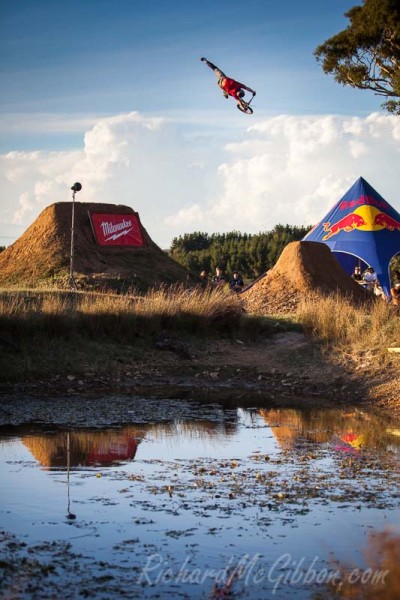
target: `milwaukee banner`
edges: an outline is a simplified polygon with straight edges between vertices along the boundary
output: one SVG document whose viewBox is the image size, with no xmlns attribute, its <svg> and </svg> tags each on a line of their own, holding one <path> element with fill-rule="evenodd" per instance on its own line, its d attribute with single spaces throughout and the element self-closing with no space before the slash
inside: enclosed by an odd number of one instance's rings
<svg viewBox="0 0 400 600">
<path fill-rule="evenodd" d="M 90 217 L 94 234 L 98 244 L 104 246 L 104 245 L 143 246 L 143 240 L 140 228 L 139 220 L 135 214 L 109 214 L 91 213 Z"/>
</svg>

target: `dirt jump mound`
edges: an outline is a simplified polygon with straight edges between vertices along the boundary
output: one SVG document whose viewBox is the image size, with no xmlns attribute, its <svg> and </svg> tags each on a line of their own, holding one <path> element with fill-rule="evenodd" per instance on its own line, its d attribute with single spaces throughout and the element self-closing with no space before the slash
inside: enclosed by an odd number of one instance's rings
<svg viewBox="0 0 400 600">
<path fill-rule="evenodd" d="M 73 270 L 74 278 L 78 288 L 127 290 L 133 288 L 143 291 L 164 284 L 186 283 L 194 278 L 187 270 L 173 260 L 154 243 L 141 223 L 138 214 L 129 207 L 123 205 L 75 202 Z M 0 286 L 23 286 L 34 287 L 44 284 L 65 287 L 69 285 L 72 209 L 72 202 L 61 202 L 48 206 L 17 241 L 0 254 Z"/>
<path fill-rule="evenodd" d="M 301 298 L 315 292 L 325 294 L 339 293 L 357 302 L 361 302 L 371 298 L 371 294 L 367 292 L 344 271 L 331 252 L 328 246 L 322 243 L 301 241 L 291 243 L 286 246 L 275 266 L 242 292 L 241 297 L 247 310 L 263 314 L 274 314 L 294 312 Z"/>
</svg>

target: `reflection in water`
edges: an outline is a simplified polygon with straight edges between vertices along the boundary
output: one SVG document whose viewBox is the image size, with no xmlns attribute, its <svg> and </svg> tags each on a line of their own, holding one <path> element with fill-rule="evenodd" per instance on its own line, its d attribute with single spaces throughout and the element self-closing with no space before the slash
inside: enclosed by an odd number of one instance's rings
<svg viewBox="0 0 400 600">
<path fill-rule="evenodd" d="M 67 519 L 72 520 L 76 518 L 75 514 L 71 512 L 70 507 L 71 507 L 70 486 L 70 432 L 68 432 L 67 435 Z"/>
<path fill-rule="evenodd" d="M 383 448 L 392 447 L 400 450 L 400 437 L 392 434 L 396 429 L 389 429 L 382 418 L 357 410 L 351 412 L 343 410 L 331 409 L 320 410 L 278 409 L 260 409 L 259 413 L 267 425 L 271 427 L 272 432 L 281 449 L 286 450 L 295 449 L 298 442 L 305 439 L 315 443 L 335 443 L 335 449 L 347 452 L 358 452 L 362 447 L 377 448 Z"/>
<path fill-rule="evenodd" d="M 8 591 L 21 586 L 21 598 L 37 598 L 45 590 L 48 598 L 71 597 L 85 596 L 90 582 L 90 594 L 99 598 L 143 597 L 198 598 L 211 597 L 290 598 L 309 600 L 316 597 L 305 578 L 309 565 L 317 575 L 326 573 L 333 555 L 340 558 L 344 568 L 352 561 L 363 565 L 361 552 L 370 531 L 382 531 L 385 526 L 398 530 L 400 473 L 398 467 L 399 425 L 360 411 L 275 409 L 257 408 L 256 403 L 251 410 L 196 406 L 182 418 L 154 424 L 154 404 L 147 413 L 137 411 L 140 423 L 109 426 L 105 430 L 83 429 L 68 432 L 33 424 L 0 430 L 0 467 L 3 475 L 0 490 L 0 542 L 9 552 L 9 540 L 23 540 L 19 546 L 13 542 L 14 554 L 6 569 Z M 261 568 L 264 579 L 234 576 L 244 557 Z M 190 574 L 208 572 L 210 564 L 230 577 L 226 580 L 191 581 Z M 155 588 L 139 579 L 155 556 L 159 566 L 151 574 L 151 580 L 172 573 Z M 381 542 L 376 552 L 389 561 L 398 556 L 400 544 Z M 332 452 L 335 447 L 359 454 L 362 460 Z M 329 598 L 324 575 L 318 582 L 323 599 Z M 39 463 L 26 460 L 27 448 Z M 181 578 L 183 564 L 190 578 Z M 55 570 L 49 573 L 49 555 Z M 98 473 L 90 466 L 101 465 Z M 173 405 L 168 412 L 176 416 Z M 164 403 L 164 418 L 169 406 Z"/>
<path fill-rule="evenodd" d="M 340 573 L 340 584 L 327 586 L 326 597 L 335 599 L 368 600 L 398 600 L 400 596 L 400 536 L 393 531 L 387 529 L 381 532 L 370 535 L 364 553 L 367 568 L 361 571 L 358 567 L 340 561 L 337 566 Z"/>
<path fill-rule="evenodd" d="M 189 442 L 204 439 L 209 443 L 235 435 L 239 425 L 239 414 L 246 411 L 238 411 L 236 421 L 210 420 L 206 419 L 143 424 L 138 425 L 132 424 L 116 428 L 101 430 L 77 430 L 69 432 L 63 431 L 21 435 L 21 440 L 35 458 L 46 468 L 62 468 L 67 466 L 67 454 L 70 467 L 84 466 L 109 465 L 124 461 L 134 460 L 139 444 L 146 436 L 156 440 L 169 439 L 173 445 L 173 440 L 184 436 Z M 357 410 L 351 411 L 328 409 L 269 409 L 261 408 L 258 413 L 272 432 L 282 451 L 294 449 L 305 440 L 318 444 L 323 443 L 333 443 L 336 449 L 345 452 L 356 453 L 364 447 L 400 450 L 400 438 L 397 427 L 388 427 L 382 418 Z"/>
<path fill-rule="evenodd" d="M 158 440 L 167 438 L 174 439 L 183 435 L 190 440 L 203 439 L 212 440 L 233 435 L 237 430 L 237 423 L 224 423 L 208 420 L 197 421 L 177 421 L 169 423 L 159 423 L 144 425 L 128 425 L 117 429 L 72 431 L 70 432 L 42 433 L 21 436 L 21 440 L 37 461 L 47 468 L 107 465 L 116 464 L 120 462 L 134 460 L 139 443 L 148 435 Z"/>
<path fill-rule="evenodd" d="M 139 443 L 144 436 L 143 430 L 133 426 L 127 426 L 119 430 L 62 432 L 44 435 L 36 435 L 22 436 L 21 440 L 35 458 L 45 467 L 52 468 L 52 467 L 110 465 L 123 460 L 133 460 Z"/>
</svg>

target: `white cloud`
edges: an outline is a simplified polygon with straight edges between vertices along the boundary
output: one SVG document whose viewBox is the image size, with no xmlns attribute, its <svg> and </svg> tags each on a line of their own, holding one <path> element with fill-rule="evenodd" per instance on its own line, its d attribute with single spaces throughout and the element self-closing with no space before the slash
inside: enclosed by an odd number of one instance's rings
<svg viewBox="0 0 400 600">
<path fill-rule="evenodd" d="M 313 117 L 279 116 L 257 123 L 248 129 L 242 142 L 227 144 L 225 149 L 229 156 L 219 168 L 219 194 L 215 195 L 213 203 L 203 208 L 202 221 L 205 230 L 220 231 L 233 229 L 250 232 L 256 232 L 273 228 L 277 223 L 306 225 L 318 222 L 359 176 L 363 176 L 373 187 L 400 211 L 400 202 L 397 177 L 400 147 L 398 118 L 374 113 L 365 119 L 330 116 Z M 191 211 L 187 209 L 177 214 L 177 222 L 185 225 L 185 231 L 189 231 Z"/>
<path fill-rule="evenodd" d="M 129 205 L 139 212 L 143 223 L 152 238 L 163 247 L 167 247 L 174 236 L 197 230 L 219 232 L 234 230 L 257 232 L 273 228 L 278 223 L 309 225 L 321 219 L 358 177 L 362 176 L 399 210 L 398 171 L 400 148 L 400 124 L 398 118 L 375 112 L 366 118 L 331 116 L 280 116 L 257 121 L 246 130 L 226 128 L 223 143 L 220 130 L 215 138 L 192 126 L 190 140 L 185 135 L 187 124 L 171 123 L 159 117 L 153 119 L 134 112 L 98 120 L 86 133 L 82 149 L 69 152 L 11 152 L 0 156 L 0 177 L 3 200 L 0 211 L 1 221 L 29 225 L 44 207 L 54 202 L 71 199 L 70 186 L 80 180 L 84 187 L 77 197 L 78 201 L 107 202 Z"/>
</svg>

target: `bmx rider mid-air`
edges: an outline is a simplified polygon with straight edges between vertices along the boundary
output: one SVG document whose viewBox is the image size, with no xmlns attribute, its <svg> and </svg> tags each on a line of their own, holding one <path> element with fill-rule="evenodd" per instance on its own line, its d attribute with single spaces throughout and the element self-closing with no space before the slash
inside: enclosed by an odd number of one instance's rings
<svg viewBox="0 0 400 600">
<path fill-rule="evenodd" d="M 214 72 L 218 80 L 218 85 L 222 90 L 225 98 L 231 96 L 238 102 L 238 108 L 244 112 L 250 112 L 249 103 L 244 101 L 245 91 L 246 90 L 252 94 L 252 99 L 256 94 L 256 92 L 247 86 L 233 79 L 228 77 L 216 66 L 205 58 L 202 56 L 201 61 L 205 62 Z"/>
</svg>

